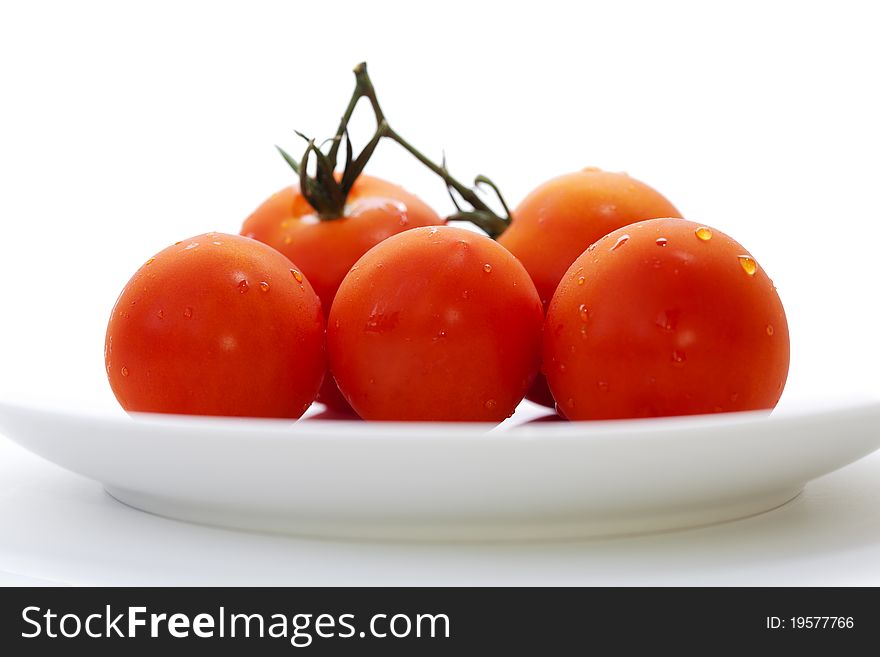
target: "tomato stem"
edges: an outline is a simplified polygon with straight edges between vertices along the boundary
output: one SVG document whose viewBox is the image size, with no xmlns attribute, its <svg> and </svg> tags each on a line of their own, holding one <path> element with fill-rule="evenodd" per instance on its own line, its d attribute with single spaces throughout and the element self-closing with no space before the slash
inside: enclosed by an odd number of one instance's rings
<svg viewBox="0 0 880 657">
<path fill-rule="evenodd" d="M 368 98 L 373 109 L 377 122 L 377 133 L 397 143 L 435 174 L 443 179 L 458 211 L 447 219 L 469 221 L 485 231 L 490 237 L 497 238 L 510 224 L 510 212 L 497 186 L 484 176 L 477 176 L 474 184 L 487 183 L 494 191 L 504 209 L 505 215 L 499 217 L 479 196 L 475 190 L 457 181 L 448 171 L 444 156 L 441 166 L 435 163 L 406 140 L 389 125 L 380 105 L 372 82 L 369 77 L 365 62 L 353 68 L 356 78 L 355 96 L 359 97 L 364 96 Z M 465 212 L 459 205 L 452 194 L 453 190 L 474 209 Z"/>
<path fill-rule="evenodd" d="M 282 149 L 276 146 L 284 159 L 299 176 L 301 192 L 323 220 L 337 219 L 343 216 L 346 199 L 357 178 L 363 170 L 382 138 L 394 141 L 445 182 L 450 196 L 457 211 L 447 218 L 453 221 L 468 221 L 478 226 L 494 239 L 500 236 L 511 222 L 510 211 L 497 185 L 485 176 L 479 174 L 474 181 L 474 187 L 468 187 L 454 178 L 447 169 L 445 155 L 440 165 L 436 164 L 391 128 L 380 106 L 374 86 L 367 72 L 366 63 L 361 63 L 353 68 L 356 81 L 355 88 L 326 154 L 311 140 L 304 138 L 309 143 L 299 163 Z M 375 116 L 377 127 L 372 138 L 355 158 L 352 153 L 347 127 L 360 98 L 367 98 Z M 476 190 L 482 185 L 489 187 L 494 193 L 503 208 L 504 216 L 500 215 L 484 202 Z M 346 162 L 341 176 L 338 180 L 334 174 L 340 147 L 344 140 L 346 147 Z M 310 177 L 307 169 L 313 155 L 315 159 L 315 175 Z M 467 210 L 460 205 L 456 194 L 472 208 Z"/>
</svg>

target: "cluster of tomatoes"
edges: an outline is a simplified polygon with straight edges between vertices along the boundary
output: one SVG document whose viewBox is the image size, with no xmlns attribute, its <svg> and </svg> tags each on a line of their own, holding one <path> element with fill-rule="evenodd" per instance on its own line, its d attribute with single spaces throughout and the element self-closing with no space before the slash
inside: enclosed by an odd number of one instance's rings
<svg viewBox="0 0 880 657">
<path fill-rule="evenodd" d="M 573 420 L 663 416 L 773 408 L 782 393 L 789 365 L 788 330 L 784 311 L 771 279 L 744 248 L 721 231 L 682 219 L 674 206 L 656 190 L 626 174 L 587 169 L 553 179 L 529 193 L 492 237 L 452 226 L 418 198 L 394 184 L 356 172 L 306 176 L 304 160 L 299 184 L 275 193 L 244 221 L 240 235 L 209 233 L 176 243 L 145 262 L 126 286 L 113 309 L 106 336 L 105 361 L 112 390 L 127 411 L 297 418 L 317 399 L 334 410 L 372 420 L 502 421 L 527 396 Z M 311 142 L 304 158 L 324 156 Z"/>
</svg>

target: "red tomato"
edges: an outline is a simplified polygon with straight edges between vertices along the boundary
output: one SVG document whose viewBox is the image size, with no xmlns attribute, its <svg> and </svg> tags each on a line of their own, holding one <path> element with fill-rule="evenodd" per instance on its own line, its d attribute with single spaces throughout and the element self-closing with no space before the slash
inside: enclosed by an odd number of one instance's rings
<svg viewBox="0 0 880 657">
<path fill-rule="evenodd" d="M 105 346 L 105 363 L 112 390 L 125 410 L 134 411 L 229 416 L 298 418 L 314 399 L 325 370 L 324 339 L 325 326 L 320 301 L 302 272 L 283 255 L 263 244 L 241 236 L 210 233 L 179 242 L 149 259 L 134 275 L 118 298 L 108 325 Z"/>
<path fill-rule="evenodd" d="M 380 179 L 360 174 L 348 196 L 345 216 L 337 219 L 321 220 L 296 186 L 284 188 L 268 199 L 245 220 L 241 233 L 274 247 L 300 266 L 321 299 L 325 312 L 329 311 L 338 287 L 355 262 L 372 247 L 389 237 L 415 227 L 444 224 L 444 220 L 422 201 L 398 186 Z M 347 408 L 329 373 L 317 399 L 329 406 L 341 410 Z"/>
<path fill-rule="evenodd" d="M 491 239 L 470 231 L 449 227 L 420 228 L 387 239 L 362 257 L 341 284 L 328 319 L 328 353 L 339 388 L 357 413 L 367 420 L 499 421 L 511 415 L 538 371 L 543 312 L 538 294 L 522 265 L 507 251 Z"/>
<path fill-rule="evenodd" d="M 782 393 L 789 366 L 789 333 L 784 309 L 770 278 L 742 246 L 722 232 L 680 219 L 654 219 L 617 229 L 591 246 L 567 271 L 548 309 L 544 337 L 543 368 L 560 411 L 570 419 L 579 420 L 681 415 L 774 408 Z"/>
<path fill-rule="evenodd" d="M 680 213 L 666 198 L 649 186 L 623 173 L 608 172 L 592 167 L 555 178 L 537 187 L 519 205 L 512 214 L 512 224 L 497 240 L 522 262 L 534 282 L 546 309 L 562 277 L 571 264 L 590 245 L 608 233 L 633 222 L 660 217 L 681 217 Z M 529 400 L 552 407 L 554 402 L 543 376 L 539 376 L 528 395 Z"/>
</svg>

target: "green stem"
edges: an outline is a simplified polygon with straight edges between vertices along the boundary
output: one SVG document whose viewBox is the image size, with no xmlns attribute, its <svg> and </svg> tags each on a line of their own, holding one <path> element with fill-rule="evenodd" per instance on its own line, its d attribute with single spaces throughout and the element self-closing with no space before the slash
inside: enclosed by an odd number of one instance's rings
<svg viewBox="0 0 880 657">
<path fill-rule="evenodd" d="M 378 101 L 375 89 L 367 72 L 366 63 L 359 63 L 353 70 L 356 80 L 355 88 L 340 122 L 330 148 L 326 154 L 311 140 L 307 139 L 308 145 L 301 161 L 297 162 L 279 147 L 278 150 L 300 179 L 300 187 L 303 194 L 322 220 L 333 220 L 343 217 L 347 196 L 382 138 L 388 138 L 398 144 L 444 181 L 457 210 L 447 219 L 457 221 L 468 221 L 475 224 L 493 238 L 499 237 L 510 224 L 510 211 L 497 186 L 485 176 L 477 176 L 473 185 L 486 184 L 493 190 L 504 210 L 504 216 L 500 216 L 485 203 L 473 187 L 466 186 L 451 176 L 444 162 L 440 165 L 436 164 L 390 127 Z M 356 157 L 352 157 L 347 127 L 360 98 L 368 98 L 374 114 L 377 126 L 373 137 Z M 346 162 L 341 178 L 338 182 L 334 175 L 339 149 L 344 138 L 346 142 Z M 316 162 L 316 174 L 311 178 L 307 172 L 309 159 L 313 154 Z M 453 191 L 474 209 L 464 210 L 453 195 Z"/>
<path fill-rule="evenodd" d="M 475 210 L 468 212 L 457 212 L 448 219 L 469 221 L 476 224 L 494 239 L 501 235 L 510 223 L 510 212 L 496 185 L 484 176 L 478 176 L 476 182 L 484 182 L 492 187 L 504 208 L 506 216 L 498 216 L 478 195 L 474 189 L 461 183 L 450 174 L 444 165 L 438 165 L 407 141 L 389 125 L 378 101 L 374 86 L 368 75 L 365 62 L 354 68 L 356 79 L 356 95 L 365 96 L 369 99 L 378 124 L 377 133 L 384 132 L 384 136 L 397 143 L 435 174 L 443 179 L 448 188 L 456 191 Z"/>
<path fill-rule="evenodd" d="M 360 87 L 359 69 L 366 69 L 366 63 L 359 63 L 353 70 L 356 76 L 356 88 L 342 117 L 328 155 L 331 159 L 335 159 L 342 139 L 345 134 L 347 127 L 358 101 L 365 95 Z"/>
</svg>

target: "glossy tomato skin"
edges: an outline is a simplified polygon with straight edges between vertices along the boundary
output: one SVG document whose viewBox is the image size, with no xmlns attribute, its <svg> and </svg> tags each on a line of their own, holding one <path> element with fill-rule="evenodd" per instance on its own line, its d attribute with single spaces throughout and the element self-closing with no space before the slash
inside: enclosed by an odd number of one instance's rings
<svg viewBox="0 0 880 657">
<path fill-rule="evenodd" d="M 318 297 L 297 267 L 276 250 L 254 240 L 236 235 L 209 233 L 176 243 L 148 260 L 135 274 L 119 296 L 109 321 L 105 343 L 105 363 L 110 384 L 120 404 L 129 411 L 225 416 L 298 418 L 314 399 L 325 372 L 324 317 Z"/>
<path fill-rule="evenodd" d="M 642 221 L 614 231 L 591 246 L 567 271 L 548 309 L 544 337 L 543 368 L 560 411 L 571 420 L 586 420 L 684 415 L 774 408 L 782 393 L 789 366 L 789 335 L 785 313 L 775 287 L 765 271 L 739 243 L 717 230 L 677 218 Z"/>
<path fill-rule="evenodd" d="M 456 227 L 418 228 L 385 240 L 362 257 L 341 284 L 328 319 L 328 353 L 339 388 L 359 415 L 367 420 L 500 421 L 511 415 L 538 371 L 543 314 L 539 296 L 523 267 L 508 251 L 484 236 Z"/>
<path fill-rule="evenodd" d="M 609 172 L 594 167 L 560 176 L 544 183 L 531 192 L 514 210 L 510 227 L 497 240 L 517 257 L 532 277 L 546 310 L 560 281 L 572 263 L 592 244 L 607 234 L 625 225 L 644 220 L 663 217 L 681 217 L 679 211 L 656 190 L 624 173 Z"/>
<path fill-rule="evenodd" d="M 348 197 L 345 217 L 322 222 L 296 186 L 286 187 L 269 198 L 245 220 L 240 233 L 274 247 L 300 266 L 321 299 L 325 313 L 329 313 L 336 292 L 343 279 L 358 259 L 372 247 L 389 237 L 412 228 L 444 224 L 444 220 L 420 199 L 402 188 L 384 180 L 362 174 L 356 181 Z M 344 410 L 347 406 L 328 373 L 318 399 L 332 408 Z"/>
<path fill-rule="evenodd" d="M 646 184 L 624 173 L 610 172 L 591 167 L 549 180 L 536 188 L 514 209 L 511 226 L 497 239 L 520 260 L 534 281 L 546 310 L 561 279 L 571 264 L 589 246 L 611 231 L 638 221 L 661 217 L 681 217 L 679 211 L 661 194 Z M 554 402 L 543 376 L 539 376 L 528 395 L 529 400 L 552 407 Z"/>
</svg>

